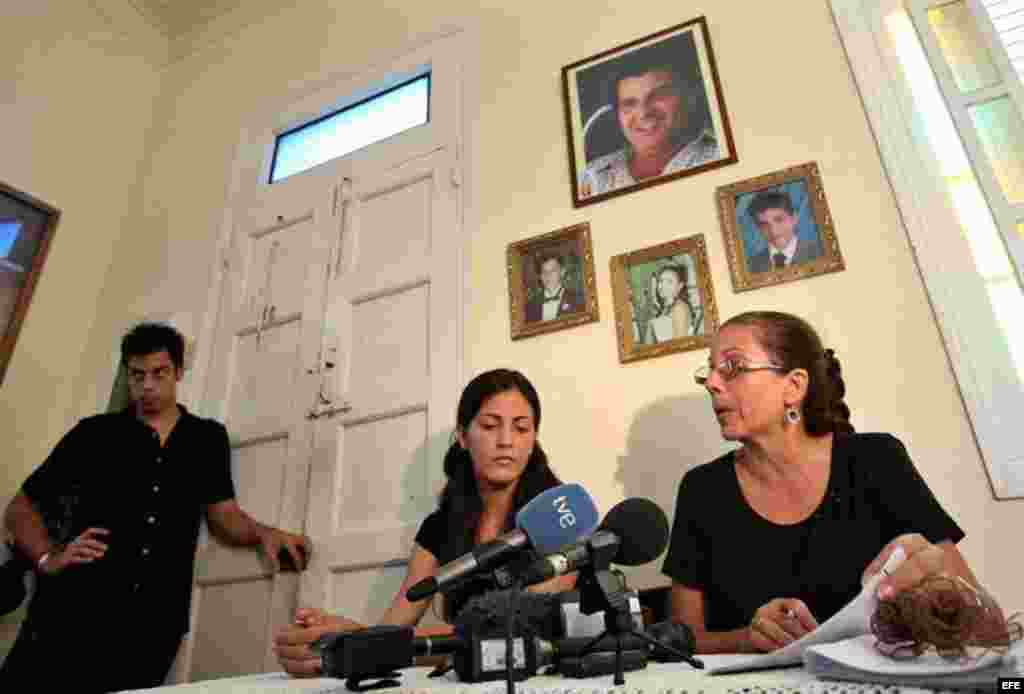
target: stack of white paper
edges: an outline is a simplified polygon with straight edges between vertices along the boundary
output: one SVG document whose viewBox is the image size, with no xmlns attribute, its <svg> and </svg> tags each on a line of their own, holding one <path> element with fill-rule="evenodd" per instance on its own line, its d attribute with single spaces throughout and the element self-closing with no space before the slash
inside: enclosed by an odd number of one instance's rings
<svg viewBox="0 0 1024 694">
<path fill-rule="evenodd" d="M 808 672 L 817 676 L 832 679 L 932 688 L 988 687 L 995 684 L 997 677 L 1017 676 L 1021 675 L 1017 655 L 1022 652 L 1021 643 L 1006 655 L 991 651 L 975 659 L 964 661 L 947 661 L 934 652 L 906 660 L 896 660 L 882 654 L 875 648 L 875 636 L 867 634 L 835 643 L 811 646 L 804 652 L 803 661 Z"/>
</svg>

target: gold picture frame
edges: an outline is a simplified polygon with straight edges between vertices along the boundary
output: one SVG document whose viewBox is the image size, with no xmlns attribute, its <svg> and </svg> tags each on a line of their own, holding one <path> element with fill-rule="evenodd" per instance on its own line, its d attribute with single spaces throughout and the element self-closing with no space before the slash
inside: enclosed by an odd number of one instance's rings
<svg viewBox="0 0 1024 694">
<path fill-rule="evenodd" d="M 589 223 L 581 223 L 538 236 L 509 244 L 507 251 L 507 261 L 511 326 L 511 338 L 515 340 L 599 321 L 599 314 L 595 285 L 594 261 Z"/>
<path fill-rule="evenodd" d="M 620 364 L 708 347 L 710 337 L 719 327 L 718 310 L 710 274 L 704 235 L 700 234 L 615 256 L 610 261 Z"/>
<path fill-rule="evenodd" d="M 723 234 L 734 290 L 740 292 L 844 270 L 845 265 L 824 191 L 818 165 L 813 161 L 717 188 L 716 195 Z"/>
</svg>

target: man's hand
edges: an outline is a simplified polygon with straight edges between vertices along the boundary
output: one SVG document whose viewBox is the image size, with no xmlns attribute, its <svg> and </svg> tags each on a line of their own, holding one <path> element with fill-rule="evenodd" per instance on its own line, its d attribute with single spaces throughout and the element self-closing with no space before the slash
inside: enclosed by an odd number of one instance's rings
<svg viewBox="0 0 1024 694">
<path fill-rule="evenodd" d="M 297 570 L 301 571 L 306 568 L 308 558 L 312 551 L 312 542 L 305 536 L 291 533 L 275 528 L 268 528 L 261 534 L 260 542 L 263 554 L 276 574 L 280 569 L 280 563 L 278 556 L 283 547 L 291 558 Z"/>
<path fill-rule="evenodd" d="M 296 611 L 294 623 L 285 626 L 278 631 L 274 639 L 274 651 L 283 669 L 293 677 L 313 677 L 321 674 L 321 659 L 309 646 L 324 634 L 354 631 L 365 628 L 364 625 L 343 617 L 327 615 L 323 610 L 304 608 L 300 608 Z"/>
<path fill-rule="evenodd" d="M 55 575 L 60 573 L 70 566 L 91 563 L 103 557 L 109 546 L 102 540 L 110 536 L 110 531 L 104 528 L 94 527 L 86 530 L 68 544 L 60 551 L 51 553 L 39 567 L 40 571 L 48 575 Z"/>
</svg>

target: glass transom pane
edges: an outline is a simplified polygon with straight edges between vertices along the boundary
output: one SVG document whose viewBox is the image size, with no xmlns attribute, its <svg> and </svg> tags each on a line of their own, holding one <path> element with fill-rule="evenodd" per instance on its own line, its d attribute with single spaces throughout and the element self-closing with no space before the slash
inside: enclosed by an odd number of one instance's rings
<svg viewBox="0 0 1024 694">
<path fill-rule="evenodd" d="M 270 179 L 272 183 L 423 124 L 429 122 L 430 77 L 428 73 L 308 124 L 277 136 Z"/>
<path fill-rule="evenodd" d="M 1000 77 L 989 51 L 978 29 L 976 21 L 963 0 L 958 1 L 929 9 L 927 13 L 928 22 L 951 70 L 958 89 L 963 93 L 969 93 L 981 88 L 996 84 L 1000 81 Z"/>
<path fill-rule="evenodd" d="M 968 110 L 980 140 L 1004 195 L 1011 204 L 1024 202 L 1024 125 L 1009 96 L 1005 96 L 971 106 Z"/>
</svg>

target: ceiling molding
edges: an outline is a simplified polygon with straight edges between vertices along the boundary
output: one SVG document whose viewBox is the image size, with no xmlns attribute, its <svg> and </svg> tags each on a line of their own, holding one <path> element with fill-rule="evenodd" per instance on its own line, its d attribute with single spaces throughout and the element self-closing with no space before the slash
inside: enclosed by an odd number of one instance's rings
<svg viewBox="0 0 1024 694">
<path fill-rule="evenodd" d="M 243 0 L 127 0 L 151 25 L 173 42 L 184 35 L 234 10 L 243 4 Z"/>
<path fill-rule="evenodd" d="M 124 0 L 87 0 L 88 4 L 107 24 L 111 32 L 136 51 L 145 56 L 155 65 L 160 67 L 164 66 L 170 61 L 171 49 L 170 42 L 166 36 L 152 25 L 131 3 Z"/>
</svg>

